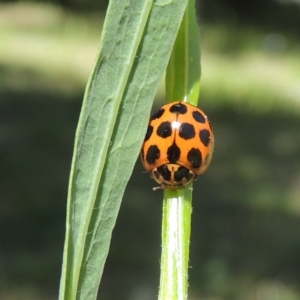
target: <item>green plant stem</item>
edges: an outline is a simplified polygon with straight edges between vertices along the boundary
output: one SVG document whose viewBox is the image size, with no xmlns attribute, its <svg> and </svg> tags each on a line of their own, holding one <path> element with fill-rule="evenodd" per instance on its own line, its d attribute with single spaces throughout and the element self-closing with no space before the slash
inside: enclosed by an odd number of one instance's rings
<svg viewBox="0 0 300 300">
<path fill-rule="evenodd" d="M 192 202 L 192 188 L 189 186 L 184 189 L 180 189 L 176 191 L 165 190 L 163 204 L 162 239 L 161 271 L 159 295 L 158 300 L 182 300 L 187 299 L 188 293 L 188 273 L 189 251 L 191 224 Z M 186 101 L 192 104 L 197 105 L 200 89 L 200 65 L 199 34 L 196 19 L 195 4 L 195 0 L 189 0 L 188 5 L 181 24 L 170 59 L 166 75 L 166 92 L 167 102 L 172 102 L 178 100 Z"/>
<path fill-rule="evenodd" d="M 159 300 L 164 300 L 168 299 L 172 300 L 187 299 L 188 285 L 188 272 L 189 250 L 190 231 L 192 206 L 191 206 L 191 190 L 185 189 L 187 190 L 167 191 L 163 204 L 163 219 L 162 242 L 161 272 Z M 185 192 L 190 194 L 185 196 Z"/>
</svg>

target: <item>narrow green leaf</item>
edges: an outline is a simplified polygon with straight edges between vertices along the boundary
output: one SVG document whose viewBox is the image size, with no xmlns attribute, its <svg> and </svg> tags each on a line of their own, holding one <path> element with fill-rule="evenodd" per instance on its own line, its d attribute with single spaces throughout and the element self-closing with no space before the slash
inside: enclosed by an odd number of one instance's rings
<svg viewBox="0 0 300 300">
<path fill-rule="evenodd" d="M 125 188 L 138 155 L 145 132 L 149 114 L 157 87 L 166 67 L 187 2 L 182 0 L 158 1 L 124 0 L 124 1 L 111 0 L 104 26 L 99 54 L 90 80 L 87 86 L 77 131 L 69 187 L 65 248 L 60 290 L 60 299 L 96 299 L 98 288 L 109 247 L 112 232 Z"/>
<path fill-rule="evenodd" d="M 192 191 L 190 186 L 186 188 L 173 191 L 165 190 L 163 204 L 162 241 L 161 270 L 159 300 L 185 300 L 188 296 L 188 274 L 189 250 L 191 223 L 192 203 Z M 166 87 L 167 101 L 172 102 L 176 100 L 186 101 L 192 104 L 197 105 L 200 89 L 200 64 L 199 41 L 199 35 L 198 26 L 196 21 L 195 0 L 189 0 L 187 9 L 184 15 L 168 65 L 166 77 Z"/>
<path fill-rule="evenodd" d="M 131 7 L 131 13 L 126 13 L 129 6 L 128 0 L 118 5 L 110 5 L 108 13 L 111 17 L 107 19 L 104 26 L 99 58 L 87 87 L 77 130 L 75 146 L 69 185 L 66 244 L 62 280 L 65 285 L 61 287 L 60 297 L 67 299 L 76 299 L 77 288 L 84 250 L 85 242 L 90 220 L 99 186 L 99 181 L 101 176 L 117 113 L 133 62 L 151 6 L 139 5 Z M 118 35 L 110 35 L 111 31 L 118 32 Z"/>
<path fill-rule="evenodd" d="M 197 105 L 200 92 L 200 79 L 201 75 L 200 62 L 199 31 L 196 18 L 195 7 L 195 1 L 192 0 L 187 7 L 187 11 L 184 15 L 184 18 L 179 30 L 174 47 L 170 59 L 166 75 L 166 93 L 167 101 L 170 102 L 178 100 L 186 101 L 194 105 Z"/>
</svg>

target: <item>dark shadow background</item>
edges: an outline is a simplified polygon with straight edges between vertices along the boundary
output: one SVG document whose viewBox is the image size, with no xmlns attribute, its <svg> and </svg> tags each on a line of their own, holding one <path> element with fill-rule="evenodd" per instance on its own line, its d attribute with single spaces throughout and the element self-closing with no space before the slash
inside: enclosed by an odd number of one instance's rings
<svg viewBox="0 0 300 300">
<path fill-rule="evenodd" d="M 263 112 L 251 111 L 242 104 L 232 105 L 219 101 L 217 105 L 210 105 L 214 100 L 204 94 L 202 100 L 210 117 L 216 137 L 216 150 L 211 168 L 194 186 L 190 268 L 190 299 L 219 300 L 275 299 L 282 300 L 300 299 L 300 218 L 299 209 L 291 209 L 289 198 L 300 200 L 300 108 L 293 110 L 286 108 L 276 108 Z M 0 299 L 57 299 L 63 248 L 67 188 L 74 136 L 84 90 L 70 97 L 63 93 L 31 88 L 18 91 L 7 86 L 0 94 L 0 263 Z M 152 192 L 153 182 L 143 170 L 139 159 L 127 189 L 113 236 L 111 247 L 100 288 L 99 299 L 147 300 L 156 298 L 159 278 L 161 208 L 161 191 Z M 201 12 L 199 17 L 201 24 L 212 24 L 250 27 L 255 30 L 271 30 L 290 37 L 299 42 L 300 30 L 300 5 L 294 1 L 234 1 L 224 0 L 212 1 L 204 0 L 197 4 Z M 57 2 L 64 9 L 83 13 L 93 10 L 105 11 L 106 1 L 74 1 L 62 0 Z M 31 77 L 33 81 L 41 75 L 23 69 L 17 70 L 19 80 Z M 3 63 L 0 67 L 0 81 L 4 81 L 11 73 L 10 67 Z M 158 98 L 156 106 L 163 100 Z"/>
</svg>

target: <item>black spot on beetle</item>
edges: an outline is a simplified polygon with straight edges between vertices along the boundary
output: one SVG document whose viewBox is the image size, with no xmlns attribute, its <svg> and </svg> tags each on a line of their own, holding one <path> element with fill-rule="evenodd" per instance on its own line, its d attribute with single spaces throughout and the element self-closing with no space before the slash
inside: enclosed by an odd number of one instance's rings
<svg viewBox="0 0 300 300">
<path fill-rule="evenodd" d="M 144 141 L 145 143 L 150 138 L 153 132 L 153 126 L 149 125 L 147 129 L 147 130 Z"/>
<path fill-rule="evenodd" d="M 207 147 L 209 145 L 210 141 L 210 132 L 206 129 L 204 129 L 200 131 L 199 134 L 200 139 L 203 144 L 203 145 Z"/>
<path fill-rule="evenodd" d="M 165 110 L 162 108 L 159 109 L 152 114 L 150 120 L 153 120 L 158 119 L 164 114 Z"/>
<path fill-rule="evenodd" d="M 174 143 L 168 148 L 167 153 L 167 157 L 170 163 L 175 163 L 179 160 L 181 152 L 179 147 Z"/>
<path fill-rule="evenodd" d="M 193 110 L 192 115 L 195 121 L 198 121 L 196 122 L 200 123 L 204 124 L 206 121 L 206 117 L 198 111 L 194 111 Z"/>
<path fill-rule="evenodd" d="M 162 176 L 165 181 L 170 181 L 171 179 L 171 173 L 167 166 L 168 165 L 163 165 L 157 168 L 157 172 Z"/>
<path fill-rule="evenodd" d="M 176 171 L 174 175 L 174 180 L 177 182 L 181 182 L 185 177 L 187 180 L 187 181 L 191 180 L 193 176 L 190 172 L 189 169 L 186 168 L 182 166 L 180 166 L 177 171 Z"/>
<path fill-rule="evenodd" d="M 162 122 L 158 127 L 156 131 L 156 132 L 159 137 L 166 138 L 170 136 L 171 136 L 172 132 L 172 127 L 170 122 L 168 121 L 164 122 Z"/>
<path fill-rule="evenodd" d="M 169 110 L 172 113 L 185 114 L 187 112 L 187 108 L 185 104 L 181 103 L 177 103 L 177 104 L 172 105 Z"/>
<path fill-rule="evenodd" d="M 186 140 L 194 138 L 196 134 L 195 131 L 194 126 L 192 124 L 186 123 L 182 123 L 179 129 L 179 136 L 184 139 Z"/>
<path fill-rule="evenodd" d="M 193 168 L 200 168 L 200 167 L 202 163 L 202 156 L 200 150 L 195 148 L 193 148 L 188 152 L 187 157 L 188 161 L 191 162 Z"/>
<path fill-rule="evenodd" d="M 154 164 L 156 160 L 160 157 L 160 152 L 159 148 L 155 145 L 151 145 L 148 150 L 146 156 L 146 158 L 145 158 L 148 164 Z"/>
</svg>

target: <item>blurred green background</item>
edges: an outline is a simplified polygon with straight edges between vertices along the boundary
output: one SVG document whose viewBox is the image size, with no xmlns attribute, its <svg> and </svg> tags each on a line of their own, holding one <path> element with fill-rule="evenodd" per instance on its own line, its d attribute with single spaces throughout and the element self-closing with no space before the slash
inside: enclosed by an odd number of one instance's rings
<svg viewBox="0 0 300 300">
<path fill-rule="evenodd" d="M 202 63 L 201 107 L 208 115 L 214 129 L 216 144 L 213 162 L 209 171 L 194 184 L 193 212 L 190 269 L 190 300 L 300 300 L 300 26 L 300 1 L 216 0 L 202 0 L 198 4 L 201 35 Z M 97 52 L 107 1 L 85 0 L 51 2 L 0 2 L 0 200 L 0 300 L 57 299 L 63 248 L 67 188 L 75 131 L 85 86 Z M 100 287 L 99 298 L 107 300 L 148 300 L 156 298 L 159 280 L 160 238 L 162 191 L 153 192 L 154 181 L 144 174 L 139 158 L 126 192 L 112 240 L 111 248 Z M 163 103 L 164 92 L 162 83 L 155 102 L 155 108 Z"/>
</svg>

